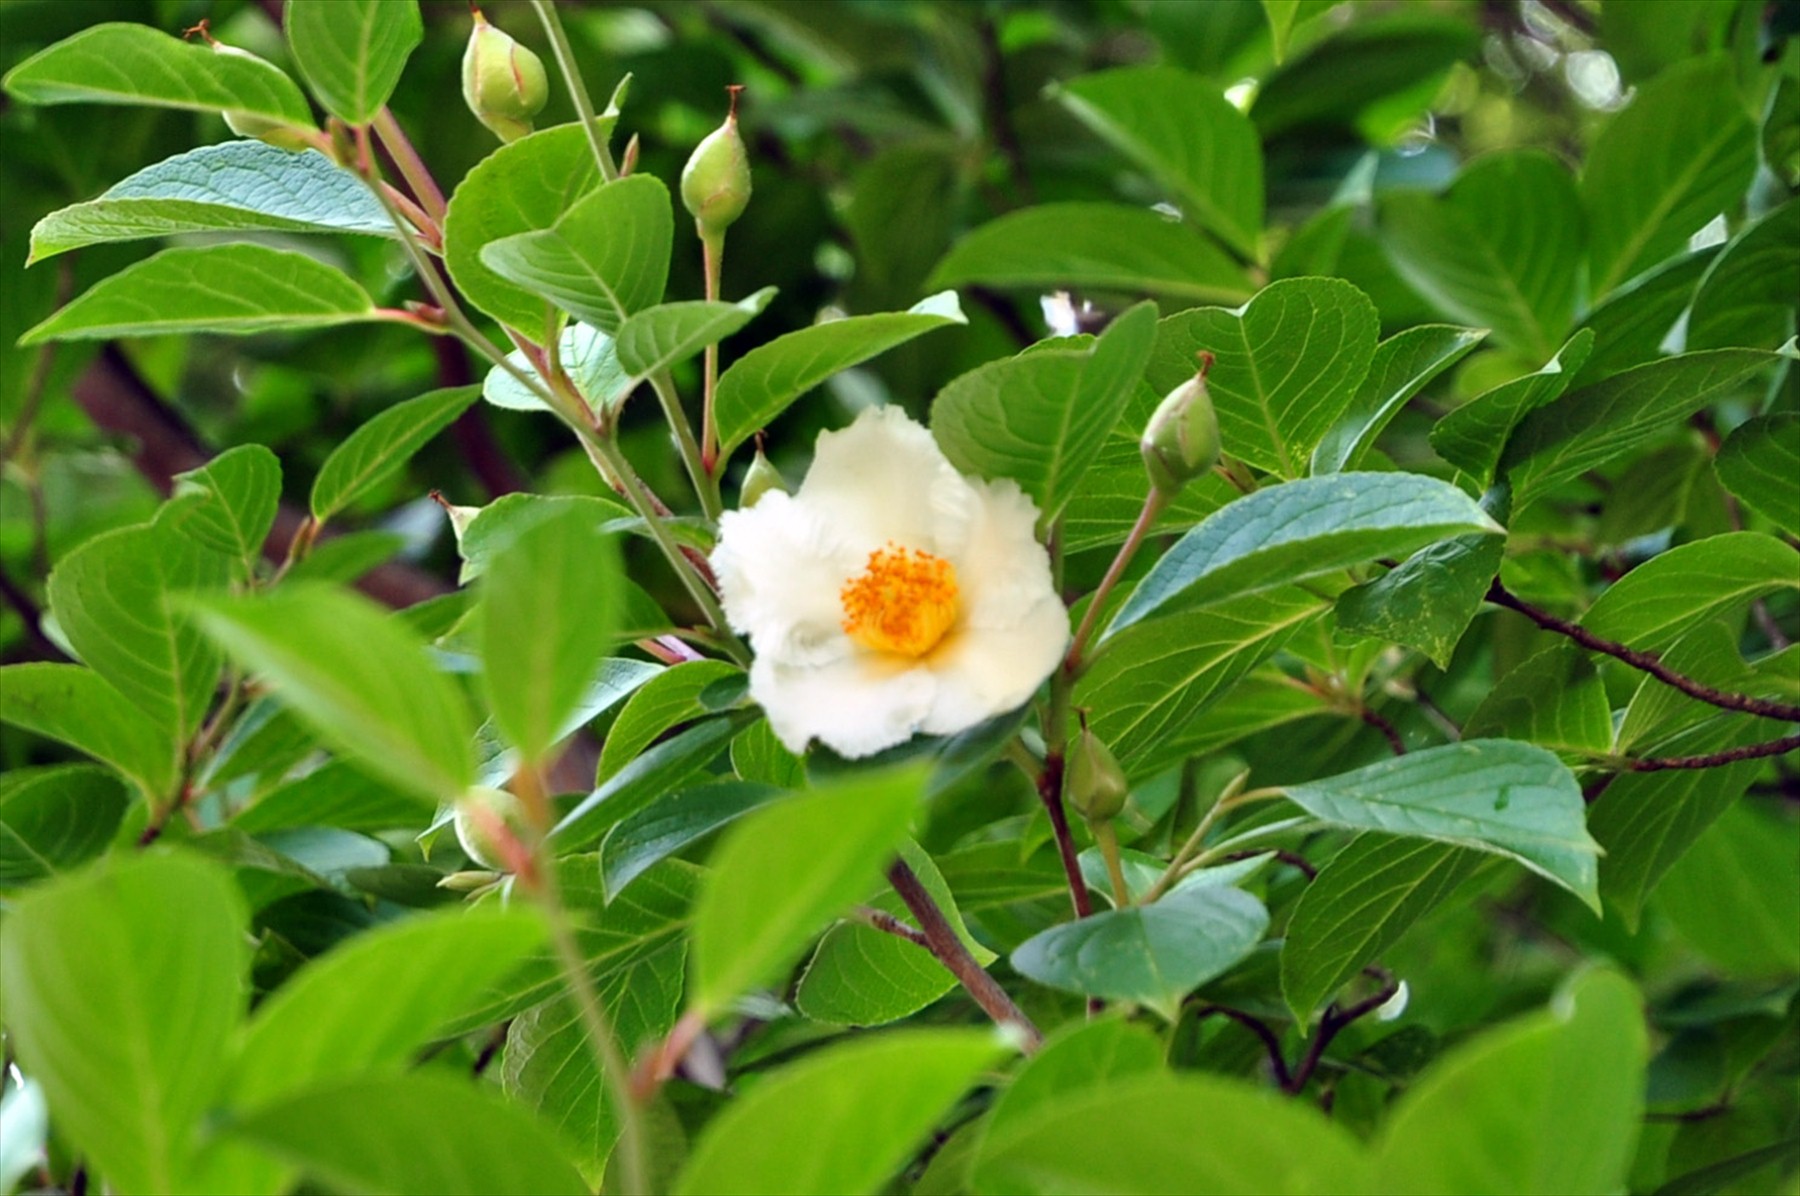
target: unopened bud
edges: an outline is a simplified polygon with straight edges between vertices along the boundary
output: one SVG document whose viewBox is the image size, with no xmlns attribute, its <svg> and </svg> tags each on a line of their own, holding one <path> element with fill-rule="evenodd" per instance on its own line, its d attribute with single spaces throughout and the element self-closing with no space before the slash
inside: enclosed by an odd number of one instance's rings
<svg viewBox="0 0 1800 1196">
<path fill-rule="evenodd" d="M 311 143 L 307 136 L 312 130 L 249 112 L 226 110 L 222 114 L 227 127 L 240 136 L 253 138 L 282 149 L 296 151 L 306 149 Z M 267 62 L 258 56 L 240 48 L 229 46 L 215 40 L 206 31 L 203 23 L 194 30 L 205 36 L 211 49 L 217 54 Z"/>
<path fill-rule="evenodd" d="M 457 804 L 453 824 L 458 841 L 467 856 L 485 869 L 509 873 L 518 868 L 523 851 L 522 831 L 525 821 L 522 803 L 512 794 L 495 788 L 477 787 L 469 790 Z"/>
<path fill-rule="evenodd" d="M 436 887 L 452 892 L 465 893 L 478 892 L 504 879 L 504 874 L 485 870 L 466 870 L 448 874 L 438 881 Z"/>
<path fill-rule="evenodd" d="M 699 144 L 683 170 L 680 186 L 684 206 L 695 219 L 703 236 L 720 234 L 741 216 L 751 197 L 751 174 L 746 148 L 737 128 L 736 106 L 738 87 L 731 90 L 731 109 L 724 123 Z"/>
<path fill-rule="evenodd" d="M 620 178 L 629 177 L 634 173 L 638 163 L 640 154 L 640 140 L 638 134 L 632 133 L 620 158 L 619 174 Z"/>
<path fill-rule="evenodd" d="M 1210 355 L 1206 355 L 1201 370 L 1166 395 L 1147 423 L 1139 446 L 1154 489 L 1165 496 L 1174 494 L 1194 478 L 1210 470 L 1220 458 L 1221 440 L 1217 416 L 1205 382 L 1206 367 L 1211 365 Z"/>
<path fill-rule="evenodd" d="M 473 28 L 462 61 L 463 94 L 469 110 L 505 143 L 519 139 L 533 131 L 531 119 L 543 108 L 548 96 L 548 83 L 542 60 L 531 50 L 491 23 L 476 9 Z"/>
<path fill-rule="evenodd" d="M 780 472 L 766 456 L 759 445 L 744 478 L 740 491 L 740 508 L 747 509 L 753 506 L 764 496 L 773 491 L 784 493 L 790 492 Z"/>
<path fill-rule="evenodd" d="M 1084 719 L 1079 733 L 1071 745 L 1068 754 L 1066 789 L 1071 804 L 1089 821 L 1105 821 L 1116 817 L 1124 807 L 1129 790 L 1127 777 L 1114 754 L 1087 726 Z"/>
<path fill-rule="evenodd" d="M 450 503 L 440 490 L 432 490 L 429 495 L 432 501 L 436 502 L 445 513 L 451 525 L 456 542 L 460 546 L 468 527 L 483 508 L 470 506 L 462 506 Z"/>
</svg>

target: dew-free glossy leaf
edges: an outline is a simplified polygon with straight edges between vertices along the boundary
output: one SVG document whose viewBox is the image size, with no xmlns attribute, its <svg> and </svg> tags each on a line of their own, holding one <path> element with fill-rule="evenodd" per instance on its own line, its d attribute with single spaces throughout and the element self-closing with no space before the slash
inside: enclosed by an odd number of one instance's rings
<svg viewBox="0 0 1800 1196">
<path fill-rule="evenodd" d="M 1536 372 L 1505 382 L 1475 397 L 1439 420 L 1430 433 L 1430 445 L 1443 459 L 1474 476 L 1481 484 L 1490 481 L 1513 430 L 1529 413 L 1561 397 L 1592 351 L 1596 336 L 1590 328 L 1577 331 L 1558 353 Z"/>
<path fill-rule="evenodd" d="M 134 783 L 147 798 L 155 803 L 170 795 L 183 747 L 92 669 L 74 664 L 24 663 L 0 668 L 0 721 L 58 740 L 110 765 Z"/>
<path fill-rule="evenodd" d="M 724 781 L 672 792 L 611 827 L 603 843 L 599 862 L 609 901 L 652 866 L 690 844 L 783 796 L 786 791 L 773 785 L 741 781 Z"/>
<path fill-rule="evenodd" d="M 552 830 L 549 841 L 565 852 L 596 843 L 610 828 L 670 793 L 696 784 L 743 726 L 743 718 L 715 717 L 700 722 L 639 755 L 570 810 Z"/>
<path fill-rule="evenodd" d="M 328 826 L 351 831 L 371 832 L 423 825 L 427 815 L 412 796 L 342 761 L 333 761 L 298 779 L 275 788 L 230 821 L 232 826 L 251 834 L 304 826 Z"/>
<path fill-rule="evenodd" d="M 1473 739 L 1502 737 L 1535 743 L 1550 750 L 1580 756 L 1608 751 L 1613 737 L 1612 708 L 1596 669 L 1583 651 L 1570 640 L 1560 640 L 1507 672 L 1464 722 L 1464 736 Z"/>
<path fill-rule="evenodd" d="M 1712 263 L 1695 296 L 1686 331 L 1686 348 L 1690 350 L 1745 346 L 1774 349 L 1795 335 L 1795 294 L 1800 292 L 1800 201 L 1790 200 L 1740 231 Z"/>
<path fill-rule="evenodd" d="M 1387 424 L 1433 379 L 1462 358 L 1484 338 L 1484 330 L 1444 325 L 1423 325 L 1403 331 L 1379 343 L 1368 370 L 1344 416 L 1327 432 L 1312 452 L 1310 472 L 1316 475 L 1353 469 L 1360 465 Z"/>
<path fill-rule="evenodd" d="M 333 450 L 316 475 L 310 502 L 313 517 L 322 522 L 337 513 L 396 470 L 453 421 L 476 400 L 479 390 L 471 385 L 433 391 L 388 408 L 362 425 Z"/>
<path fill-rule="evenodd" d="M 191 614 L 201 628 L 243 666 L 256 674 L 326 742 L 360 762 L 361 766 L 424 801 L 454 801 L 469 787 L 473 772 L 473 726 L 465 700 L 453 680 L 434 666 L 422 642 L 403 625 L 367 599 L 348 592 L 315 585 L 295 587 L 291 583 L 276 593 L 254 599 L 194 601 Z"/>
<path fill-rule="evenodd" d="M 703 691 L 726 678 L 741 675 L 741 670 L 728 662 L 705 660 L 679 664 L 663 670 L 634 691 L 609 731 L 602 748 L 597 777 L 603 783 L 675 725 L 711 712 L 700 700 Z"/>
<path fill-rule="evenodd" d="M 620 325 L 616 337 L 616 350 L 622 367 L 631 377 L 641 379 L 679 362 L 735 333 L 768 306 L 778 291 L 773 287 L 766 287 L 735 303 L 692 301 L 663 304 L 638 311 Z"/>
<path fill-rule="evenodd" d="M 92 200 L 53 211 L 32 228 L 29 264 L 86 245 L 201 232 L 249 232 L 350 233 L 393 237 L 397 234 L 391 219 L 361 181 L 314 149 L 296 153 L 249 138 L 189 150 L 139 171 Z"/>
<path fill-rule="evenodd" d="M 1321 126 L 1332 130 L 1365 125 L 1380 139 L 1394 136 L 1398 123 L 1426 110 L 1439 80 L 1457 63 L 1479 56 L 1479 32 L 1468 24 L 1424 10 L 1403 8 L 1372 19 L 1350 22 L 1328 37 L 1319 39 L 1264 78 L 1249 115 L 1266 141 L 1297 128 Z M 1318 0 L 1301 0 L 1303 13 Z"/>
<path fill-rule="evenodd" d="M 122 1191 L 180 1191 L 190 1177 L 199 1123 L 213 1099 L 244 1004 L 243 976 L 247 958 L 243 904 L 226 871 L 189 854 L 153 854 L 119 858 L 34 889 L 11 904 L 0 932 L 0 984 L 10 1037 L 25 1070 L 44 1087 L 55 1124 L 108 1185 Z"/>
<path fill-rule="evenodd" d="M 311 329 L 377 318 L 370 297 L 347 275 L 304 254 L 249 243 L 167 249 L 102 280 L 19 338 L 23 346 L 54 340 L 98 339 L 205 332 L 240 335 L 276 330 Z"/>
<path fill-rule="evenodd" d="M 77 764 L 14 769 L 0 779 L 0 892 L 10 890 L 69 871 L 103 852 L 117 829 L 129 802 L 128 792 L 114 773 L 91 765 Z"/>
<path fill-rule="evenodd" d="M 617 347 L 611 336 L 578 321 L 563 329 L 558 342 L 559 360 L 573 385 L 592 410 L 599 411 L 616 407 L 630 391 L 632 380 L 619 358 Z M 496 365 L 490 368 L 483 382 L 482 395 L 490 404 L 511 410 L 536 411 L 551 410 L 535 389 L 504 366 Z M 520 349 L 506 355 L 506 362 L 535 383 L 542 381 L 537 371 Z"/>
<path fill-rule="evenodd" d="M 1800 516 L 1795 499 L 1794 479 L 1800 476 L 1800 414 L 1776 414 L 1753 419 L 1735 429 L 1721 447 L 1713 463 L 1720 482 L 1744 504 L 1791 534 L 1800 535 Z"/>
<path fill-rule="evenodd" d="M 1746 978 L 1792 974 L 1800 970 L 1800 826 L 1747 803 L 1735 801 L 1662 878 L 1655 903 L 1693 948 L 1729 974 Z"/>
<path fill-rule="evenodd" d="M 1504 557 L 1505 540 L 1497 535 L 1460 536 L 1427 546 L 1375 581 L 1349 589 L 1337 598 L 1336 619 L 1341 630 L 1422 650 L 1440 668 L 1447 668 L 1458 643 L 1475 617 Z"/>
<path fill-rule="evenodd" d="M 1339 776 L 1283 786 L 1286 797 L 1315 817 L 1340 826 L 1424 838 L 1510 857 L 1570 891 L 1594 909 L 1598 907 L 1597 868 L 1598 843 L 1588 834 L 1582 793 L 1573 775 L 1555 756 L 1540 748 L 1509 740 L 1468 740 L 1389 759 Z"/>
<path fill-rule="evenodd" d="M 1660 651 L 1700 624 L 1742 609 L 1755 599 L 1783 589 L 1800 589 L 1800 554 L 1774 536 L 1753 532 L 1731 532 L 1684 544 L 1660 554 L 1631 571 L 1605 591 L 1580 620 L 1583 626 L 1597 635 L 1644 650 Z M 1791 477 L 1786 488 L 1794 489 Z"/>
<path fill-rule="evenodd" d="M 410 54 L 423 38 L 423 28 L 416 0 L 286 0 L 283 22 L 295 61 L 311 89 L 326 109 L 349 124 L 364 125 L 373 120 L 391 95 Z"/>
<path fill-rule="evenodd" d="M 192 492 L 204 494 L 208 501 L 194 505 L 181 522 L 181 530 L 211 551 L 223 553 L 252 570 L 278 511 L 282 477 L 280 465 L 274 453 L 262 445 L 248 444 L 228 449 L 198 468 L 176 475 L 176 496 Z"/>
<path fill-rule="evenodd" d="M 1579 387 L 1659 358 L 1674 326 L 1691 304 L 1698 285 L 1721 249 L 1715 245 L 1672 258 L 1620 287 L 1585 315 L 1580 325 L 1594 334 L 1593 351 L 1581 368 L 1574 370 L 1570 386 Z"/>
<path fill-rule="evenodd" d="M 1499 534 L 1501 530 L 1466 494 L 1447 483 L 1420 475 L 1403 473 L 1341 473 L 1270 486 L 1229 504 L 1190 531 L 1155 564 L 1121 609 L 1108 634 L 1113 635 L 1155 613 L 1174 613 L 1330 572 L 1377 557 L 1403 555 L 1452 535 Z"/>
<path fill-rule="evenodd" d="M 1223 252 L 1197 231 L 1148 209 L 1113 203 L 1052 203 L 1021 209 L 981 226 L 960 239 L 933 270 L 928 286 L 984 285 L 1007 288 L 1082 288 L 1141 293 L 1200 302 L 1231 302 L 1247 298 L 1253 289 L 1241 269 Z"/>
<path fill-rule="evenodd" d="M 919 302 L 907 311 L 856 316 L 831 321 L 784 335 L 744 355 L 720 376 L 715 399 L 721 452 L 726 454 L 776 417 L 796 399 L 835 374 L 939 327 L 966 323 L 954 292 L 942 292 Z"/>
<path fill-rule="evenodd" d="M 298 87 L 275 66 L 249 55 L 219 54 L 204 46 L 183 41 L 143 24 L 101 23 L 51 46 L 16 66 L 4 79 L 4 88 L 13 98 L 28 104 L 90 103 L 135 104 L 213 112 L 227 109 L 302 127 L 312 126 L 310 110 Z"/>
<path fill-rule="evenodd" d="M 457 545 L 464 562 L 458 580 L 463 586 L 485 573 L 497 554 L 530 527 L 571 508 L 587 511 L 599 523 L 632 516 L 632 510 L 614 496 L 582 495 L 556 496 L 518 493 L 502 496 L 478 511 L 461 530 Z M 646 671 L 655 667 L 645 663 Z"/>
<path fill-rule="evenodd" d="M 674 1188 L 683 1195 L 746 1190 L 772 1194 L 841 1193 L 847 1196 L 877 1193 L 956 1100 L 1005 1050 L 991 1033 L 966 1028 L 899 1031 L 831 1046 L 784 1068 L 726 1107 L 708 1126 Z M 795 1151 L 793 1143 L 804 1141 L 807 1149 Z"/>
</svg>

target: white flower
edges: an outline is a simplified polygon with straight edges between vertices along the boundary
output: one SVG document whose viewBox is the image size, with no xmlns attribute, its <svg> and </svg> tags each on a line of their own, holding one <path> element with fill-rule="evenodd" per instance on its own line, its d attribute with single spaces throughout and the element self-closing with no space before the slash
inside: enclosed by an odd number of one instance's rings
<svg viewBox="0 0 1800 1196">
<path fill-rule="evenodd" d="M 927 430 L 896 407 L 865 409 L 849 429 L 820 435 L 813 465 L 797 494 L 768 492 L 751 508 L 724 514 L 713 562 L 729 620 L 755 650 L 749 688 L 784 745 L 799 753 L 815 737 L 845 757 L 862 757 L 903 741 L 915 733 L 951 734 L 1023 704 L 1056 666 L 1070 638 L 1068 617 L 1053 584 L 1048 556 L 1034 536 L 1038 510 L 1013 482 L 965 478 L 947 461 Z"/>
</svg>

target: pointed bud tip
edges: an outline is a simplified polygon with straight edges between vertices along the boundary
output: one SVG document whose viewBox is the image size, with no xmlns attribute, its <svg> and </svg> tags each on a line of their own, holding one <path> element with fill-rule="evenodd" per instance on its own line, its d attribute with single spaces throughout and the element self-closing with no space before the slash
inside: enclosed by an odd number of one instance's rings
<svg viewBox="0 0 1800 1196">
<path fill-rule="evenodd" d="M 730 109 L 724 122 L 698 145 L 683 170 L 680 187 L 683 204 L 696 221 L 703 235 L 719 235 L 741 216 L 751 198 L 752 184 L 747 149 L 738 128 L 736 108 L 740 84 L 727 89 L 730 94 Z"/>
</svg>

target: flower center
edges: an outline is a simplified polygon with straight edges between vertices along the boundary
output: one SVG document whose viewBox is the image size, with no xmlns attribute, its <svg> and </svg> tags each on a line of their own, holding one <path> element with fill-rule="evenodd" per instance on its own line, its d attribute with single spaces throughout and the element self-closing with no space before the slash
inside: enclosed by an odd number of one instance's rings
<svg viewBox="0 0 1800 1196">
<path fill-rule="evenodd" d="M 870 553 L 865 571 L 845 583 L 839 594 L 844 615 L 843 630 L 856 642 L 877 651 L 915 658 L 925 655 L 938 644 L 958 616 L 958 589 L 954 567 L 946 560 L 923 551 L 890 545 Z"/>
</svg>

